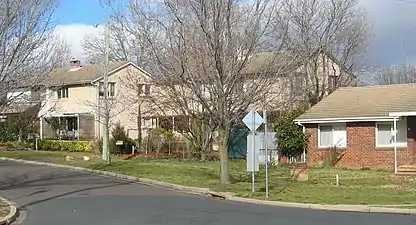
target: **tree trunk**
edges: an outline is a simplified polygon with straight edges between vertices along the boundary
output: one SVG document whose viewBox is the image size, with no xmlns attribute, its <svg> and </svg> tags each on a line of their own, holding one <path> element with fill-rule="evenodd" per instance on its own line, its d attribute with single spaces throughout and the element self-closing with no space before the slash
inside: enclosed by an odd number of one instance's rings
<svg viewBox="0 0 416 225">
<path fill-rule="evenodd" d="M 168 144 L 168 151 L 170 153 L 168 153 L 170 157 L 171 153 L 171 143 L 169 139 Z"/>
<path fill-rule="evenodd" d="M 21 142 L 22 140 L 23 130 L 21 125 L 19 123 L 19 130 L 18 141 Z"/>
<path fill-rule="evenodd" d="M 199 151 L 200 151 L 200 157 L 201 161 L 205 161 L 206 160 L 206 156 L 205 151 L 207 150 L 201 147 Z"/>
<path fill-rule="evenodd" d="M 141 105 L 139 104 L 138 108 L 137 121 L 138 137 L 137 135 L 138 141 L 138 150 L 141 151 L 143 150 L 142 145 L 142 123 L 141 118 L 142 120 L 141 111 Z"/>
<path fill-rule="evenodd" d="M 229 135 L 227 127 L 223 126 L 219 126 L 219 146 L 220 166 L 220 183 L 224 185 L 225 184 L 230 184 L 230 175 L 229 171 L 228 154 L 228 143 Z"/>
</svg>

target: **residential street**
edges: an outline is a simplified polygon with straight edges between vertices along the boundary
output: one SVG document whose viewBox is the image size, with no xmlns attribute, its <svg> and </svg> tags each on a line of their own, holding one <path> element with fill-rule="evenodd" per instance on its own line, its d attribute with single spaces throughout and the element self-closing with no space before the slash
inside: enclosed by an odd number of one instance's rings
<svg viewBox="0 0 416 225">
<path fill-rule="evenodd" d="M 416 223 L 416 217 L 410 216 L 362 213 L 350 213 L 284 208 L 229 202 L 184 194 L 172 191 L 95 175 L 54 168 L 0 161 L 0 195 L 16 202 L 24 208 L 26 216 L 23 222 L 24 225 L 70 225 L 75 224 L 96 225 L 122 225 L 153 224 L 186 225 L 190 224 L 201 225 L 235 224 L 246 225 L 260 224 L 305 225 L 346 225 L 357 224 L 376 225 L 407 224 L 412 225 Z"/>
</svg>

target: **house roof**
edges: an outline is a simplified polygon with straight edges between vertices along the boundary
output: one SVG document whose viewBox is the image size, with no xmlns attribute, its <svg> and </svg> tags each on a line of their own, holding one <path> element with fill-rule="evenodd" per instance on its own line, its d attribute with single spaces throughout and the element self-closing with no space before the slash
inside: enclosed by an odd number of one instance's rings
<svg viewBox="0 0 416 225">
<path fill-rule="evenodd" d="M 3 107 L 0 111 L 0 115 L 9 114 L 19 114 L 29 110 L 30 109 L 34 107 L 40 105 L 36 103 L 13 103 Z"/>
<path fill-rule="evenodd" d="M 318 103 L 312 107 L 305 113 L 297 118 L 295 121 L 310 120 L 334 119 L 365 117 L 388 117 L 389 113 L 398 112 L 416 112 L 416 83 L 410 84 L 382 85 L 377 86 L 355 87 L 344 87 L 338 89 Z"/>
<path fill-rule="evenodd" d="M 308 60 L 314 58 L 320 54 L 324 54 L 340 67 L 342 71 L 347 73 L 354 78 L 356 78 L 355 74 L 354 74 L 336 59 L 332 54 L 325 50 L 319 49 L 313 52 L 301 51 L 298 50 L 294 51 L 287 50 L 285 51 L 270 51 L 258 52 L 249 57 L 246 64 L 244 69 L 242 71 L 243 74 L 252 74 L 266 72 L 278 72 L 283 73 L 290 72 L 306 64 Z"/>
<path fill-rule="evenodd" d="M 248 58 L 245 66 L 242 71 L 243 74 L 252 74 L 266 72 L 280 72 L 284 71 L 288 67 L 297 67 L 304 63 L 299 54 L 296 54 L 292 52 L 286 51 L 271 51 L 267 52 L 259 52 L 254 54 Z"/>
<path fill-rule="evenodd" d="M 70 71 L 69 67 L 55 69 L 43 77 L 39 78 L 39 83 L 49 86 L 79 84 L 89 83 L 101 77 L 104 73 L 104 69 L 102 65 L 94 64 L 91 64 L 83 66 L 78 70 L 74 71 Z M 118 61 L 109 63 L 109 72 L 115 72 L 115 70 L 129 64 L 129 62 L 125 61 Z"/>
</svg>

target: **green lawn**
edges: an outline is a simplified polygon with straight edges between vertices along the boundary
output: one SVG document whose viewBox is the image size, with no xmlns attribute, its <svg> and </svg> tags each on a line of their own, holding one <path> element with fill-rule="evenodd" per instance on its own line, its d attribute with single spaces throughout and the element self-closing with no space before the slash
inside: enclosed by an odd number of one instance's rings
<svg viewBox="0 0 416 225">
<path fill-rule="evenodd" d="M 269 180 L 270 200 L 311 203 L 336 204 L 412 204 L 416 203 L 416 179 L 404 178 L 394 178 L 391 171 L 371 170 L 352 170 L 329 168 L 309 168 L 309 181 L 303 182 L 290 180 L 290 167 L 284 166 L 272 166 L 269 172 Z M 256 174 L 256 194 L 251 194 L 251 174 L 245 172 L 245 160 L 230 160 L 230 164 L 232 179 L 232 184 L 224 187 L 218 184 L 219 176 L 219 162 L 202 162 L 160 159 L 137 157 L 129 159 L 124 159 L 120 157 L 114 157 L 110 165 L 102 163 L 99 155 L 79 153 L 29 151 L 0 151 L 0 156 L 72 165 L 117 172 L 134 176 L 159 180 L 185 185 L 210 188 L 220 191 L 235 192 L 238 196 L 264 199 L 265 183 L 264 168 L 260 168 L 260 173 Z M 335 185 L 335 175 L 340 174 L 340 186 Z M 67 162 L 63 159 L 68 154 L 74 157 L 73 161 Z M 90 156 L 91 160 L 87 162 L 82 160 L 84 155 Z"/>
</svg>

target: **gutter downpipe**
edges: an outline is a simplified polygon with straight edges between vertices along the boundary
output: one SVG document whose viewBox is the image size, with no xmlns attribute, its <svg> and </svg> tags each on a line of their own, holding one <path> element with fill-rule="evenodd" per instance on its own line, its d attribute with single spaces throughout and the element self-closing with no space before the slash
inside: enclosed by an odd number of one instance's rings
<svg viewBox="0 0 416 225">
<path fill-rule="evenodd" d="M 306 151 L 304 146 L 303 151 L 303 163 L 306 163 Z M 304 125 L 298 121 L 297 124 L 300 126 L 302 126 L 303 131 L 304 135 L 306 133 L 306 129 Z"/>
<path fill-rule="evenodd" d="M 392 129 L 394 129 L 393 134 L 394 132 L 394 172 L 396 175 L 398 171 L 398 167 L 397 150 L 397 117 L 393 117 L 394 128 Z"/>
</svg>

